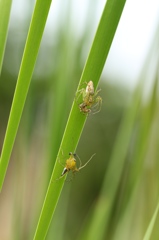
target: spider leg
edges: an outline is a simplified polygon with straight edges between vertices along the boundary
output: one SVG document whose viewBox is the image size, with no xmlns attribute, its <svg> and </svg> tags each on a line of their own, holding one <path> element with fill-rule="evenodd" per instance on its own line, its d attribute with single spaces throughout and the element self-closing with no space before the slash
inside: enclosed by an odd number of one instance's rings
<svg viewBox="0 0 159 240">
<path fill-rule="evenodd" d="M 58 180 L 62 179 L 65 175 L 66 174 L 62 175 L 59 177 L 51 181 L 53 182 L 60 181 Z"/>
<path fill-rule="evenodd" d="M 86 163 L 77 170 L 79 171 L 87 165 L 96 154 L 95 152 Z"/>
<path fill-rule="evenodd" d="M 102 104 L 102 98 L 99 96 L 98 96 L 95 101 L 96 103 L 94 105 L 92 109 L 95 111 L 91 114 L 95 114 L 99 112 L 100 112 Z"/>
<path fill-rule="evenodd" d="M 64 168 L 65 166 L 60 160 L 60 158 L 58 156 L 58 161 L 60 165 Z"/>
<path fill-rule="evenodd" d="M 81 96 L 82 96 L 82 100 L 83 98 L 83 94 L 85 93 L 85 89 L 83 88 L 79 90 L 78 90 L 75 95 L 75 100 L 77 103 L 78 105 L 78 101 Z"/>
<path fill-rule="evenodd" d="M 75 173 L 73 171 L 71 177 L 66 179 L 66 182 L 71 182 L 75 176 Z M 69 174 L 69 176 L 70 176 L 70 175 Z"/>
<path fill-rule="evenodd" d="M 77 157 L 79 161 L 80 165 L 79 169 L 82 165 L 82 162 L 79 156 L 76 154 Z"/>
<path fill-rule="evenodd" d="M 102 89 L 98 89 L 94 94 L 94 97 L 98 95 L 98 94 L 101 90 Z"/>
</svg>

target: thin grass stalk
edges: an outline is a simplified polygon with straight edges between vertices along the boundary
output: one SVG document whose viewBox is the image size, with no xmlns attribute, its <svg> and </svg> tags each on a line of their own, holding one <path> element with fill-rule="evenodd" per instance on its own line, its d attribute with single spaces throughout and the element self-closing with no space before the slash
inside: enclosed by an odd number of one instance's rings
<svg viewBox="0 0 159 240">
<path fill-rule="evenodd" d="M 8 165 L 12 150 L 17 132 L 21 117 L 28 91 L 32 75 L 37 57 L 38 52 L 45 25 L 49 10 L 51 2 L 51 0 L 37 0 L 31 22 L 27 39 L 21 64 L 15 91 L 12 105 L 9 118 L 6 132 L 4 142 L 2 148 L 0 167 L 0 189 L 2 188 Z"/>
<path fill-rule="evenodd" d="M 60 179 L 57 183 L 56 179 L 58 179 L 62 172 L 62 167 L 59 163 L 59 159 L 62 159 L 62 151 L 66 155 L 70 152 L 75 152 L 76 148 L 84 126 L 87 117 L 83 114 L 81 114 L 77 105 L 76 101 L 74 101 L 70 114 L 63 137 L 61 145 L 58 154 L 53 172 L 44 202 L 43 206 L 37 227 L 35 234 L 34 239 L 43 239 L 45 238 L 54 212 L 64 184 L 65 177 Z M 105 6 L 94 40 L 87 60 L 81 78 L 77 92 L 80 88 L 81 84 L 86 81 L 93 80 L 95 88 L 97 87 L 101 73 L 105 63 L 115 32 L 126 0 L 115 0 L 117 1 L 108 0 Z M 74 140 L 72 143 L 72 135 Z"/>
<path fill-rule="evenodd" d="M 11 6 L 12 1 L 10 0 L 0 0 L 0 74 L 1 72 L 1 71 L 3 60 L 5 49 L 7 36 L 9 23 L 10 14 Z"/>
</svg>

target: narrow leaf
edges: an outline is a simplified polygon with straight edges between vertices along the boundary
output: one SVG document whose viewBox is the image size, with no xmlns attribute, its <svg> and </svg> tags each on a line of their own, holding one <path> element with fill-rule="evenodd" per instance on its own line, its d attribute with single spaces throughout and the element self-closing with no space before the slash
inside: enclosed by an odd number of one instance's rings
<svg viewBox="0 0 159 240">
<path fill-rule="evenodd" d="M 151 233 L 152 235 L 153 228 L 155 224 L 156 219 L 158 214 L 159 208 L 159 202 L 156 208 L 152 218 L 150 222 L 144 237 L 143 240 L 149 240 L 151 237 Z"/>
<path fill-rule="evenodd" d="M 0 0 L 0 73 L 1 71 L 2 65 L 5 48 L 7 35 L 8 30 L 8 26 L 10 14 L 11 5 L 12 1 L 10 0 Z"/>
<path fill-rule="evenodd" d="M 59 159 L 62 159 L 62 151 L 66 157 L 69 152 L 74 152 L 78 143 L 81 134 L 83 129 L 86 118 L 86 116 L 80 113 L 79 109 L 77 105 L 76 101 L 74 101 L 67 124 L 63 138 L 56 161 L 52 176 L 50 182 L 45 199 L 36 231 L 34 238 L 36 240 L 45 238 L 52 218 L 54 212 L 63 186 L 65 178 L 61 178 L 57 183 L 56 179 L 60 176 L 62 171 L 62 167 L 59 163 Z M 108 0 L 105 6 L 98 28 L 87 60 L 81 78 L 78 89 L 79 90 L 82 82 L 83 83 L 86 81 L 92 80 L 96 88 L 102 71 L 114 36 L 125 2 L 125 0 Z"/>
<path fill-rule="evenodd" d="M 5 176 L 8 164 L 12 150 L 21 117 L 29 87 L 36 60 L 40 44 L 48 14 L 49 8 L 52 0 L 37 0 L 34 11 L 26 43 L 22 60 L 15 92 L 11 109 L 7 128 L 3 145 L 2 150 L 0 166 L 0 188 L 1 190 Z"/>
</svg>

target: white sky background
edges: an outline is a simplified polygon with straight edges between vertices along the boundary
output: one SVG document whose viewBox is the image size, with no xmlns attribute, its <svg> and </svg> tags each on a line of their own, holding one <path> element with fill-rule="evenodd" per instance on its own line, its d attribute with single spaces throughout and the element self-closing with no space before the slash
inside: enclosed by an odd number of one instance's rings
<svg viewBox="0 0 159 240">
<path fill-rule="evenodd" d="M 115 37 L 110 50 L 106 64 L 103 71 L 103 74 L 109 76 L 113 82 L 117 83 L 121 83 L 130 88 L 134 88 L 136 84 L 144 62 L 146 56 L 152 43 L 153 37 L 156 30 L 159 19 L 159 0 L 127 0 L 118 28 L 116 32 Z M 84 27 L 88 21 L 93 23 L 92 35 L 89 40 L 88 45 L 88 52 L 85 54 L 88 54 L 93 38 L 95 32 L 104 6 L 105 4 L 105 0 L 98 0 L 97 2 L 92 0 L 53 0 L 49 16 L 47 23 L 46 30 L 50 31 L 50 27 L 58 28 L 57 19 L 59 19 L 59 14 L 63 14 L 62 13 L 61 9 L 65 8 L 69 3 L 72 9 L 72 13 L 71 19 L 72 23 L 76 22 L 76 29 L 78 29 L 77 35 L 82 33 L 81 32 L 86 29 Z M 12 17 L 20 18 L 22 20 L 24 17 L 24 8 L 27 9 L 30 3 L 25 0 L 14 0 L 12 6 Z M 96 13 L 94 16 L 94 12 Z"/>
<path fill-rule="evenodd" d="M 117 29 L 114 40 L 111 47 L 103 72 L 104 75 L 109 76 L 114 83 L 121 83 L 128 87 L 128 88 L 133 89 L 136 85 L 143 66 L 145 62 L 145 58 L 151 46 L 156 29 L 159 22 L 159 0 L 127 0 L 125 5 L 124 10 Z M 98 1 L 98 6 L 95 2 L 95 9 L 93 9 L 97 14 L 92 17 L 92 9 L 89 9 L 90 5 L 96 1 L 90 0 L 77 0 L 72 2 L 72 11 L 73 13 L 72 18 L 72 22 L 76 22 L 76 30 L 78 25 L 78 29 L 85 30 L 84 26 L 88 20 L 93 22 L 92 35 L 89 42 L 88 51 L 91 45 L 94 34 L 98 25 L 99 20 L 103 10 L 105 4 L 105 0 Z M 59 11 L 54 11 L 59 4 L 59 8 L 61 6 L 60 2 L 64 1 L 55 0 L 53 3 L 52 9 L 54 13 Z M 65 5 L 69 2 L 65 2 Z"/>
<path fill-rule="evenodd" d="M 143 66 L 145 62 L 145 57 L 146 57 L 153 40 L 153 38 L 159 22 L 159 0 L 127 0 L 115 37 L 111 48 L 106 66 L 104 70 L 104 73 L 108 72 L 110 76 L 114 78 L 114 82 L 122 79 L 117 77 L 122 75 L 123 79 L 123 84 L 133 89 L 137 83 L 138 77 L 140 75 Z M 114 69 L 112 72 L 112 68 Z"/>
</svg>

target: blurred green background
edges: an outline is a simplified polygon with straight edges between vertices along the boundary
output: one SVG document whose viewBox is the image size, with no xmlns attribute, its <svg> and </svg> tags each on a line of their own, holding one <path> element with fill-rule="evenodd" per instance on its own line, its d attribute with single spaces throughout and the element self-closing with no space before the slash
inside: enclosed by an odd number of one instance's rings
<svg viewBox="0 0 159 240">
<path fill-rule="evenodd" d="M 97 115 L 89 114 L 77 151 L 77 153 L 84 164 L 93 153 L 97 153 L 93 160 L 69 182 L 66 182 L 48 234 L 47 239 L 65 240 L 74 239 L 88 239 L 87 234 L 88 229 L 92 227 L 91 223 L 94 212 L 102 197 L 102 190 L 107 176 L 111 176 L 112 183 L 119 172 L 118 166 L 121 166 L 121 172 L 110 211 L 110 215 L 106 225 L 106 229 L 102 239 L 136 239 L 142 239 L 157 204 L 158 197 L 159 145 L 158 123 L 159 119 L 158 108 L 158 49 L 159 45 L 158 36 L 158 27 L 156 27 L 151 42 L 145 51 L 142 66 L 139 71 L 138 78 L 133 80 L 138 84 L 124 84 L 122 80 L 123 76 L 119 74 L 116 82 L 112 77 L 114 73 L 113 64 L 109 69 L 109 74 L 103 74 L 99 86 L 101 90 L 100 95 L 103 100 L 102 109 Z M 48 21 L 42 42 L 37 62 L 23 114 L 0 199 L 0 239 L 4 240 L 13 239 L 30 239 L 35 229 L 54 163 L 78 83 L 97 25 L 102 7 L 96 2 L 88 1 L 85 8 L 85 16 L 81 30 L 74 22 L 74 4 L 72 0 L 68 3 L 62 3 L 62 7 L 56 6 L 55 17 Z M 23 1 L 24 16 L 19 9 L 15 15 L 18 2 L 14 1 L 12 8 L 12 12 L 2 71 L 0 79 L 0 146 L 2 146 L 13 96 L 28 28 L 33 6 L 32 1 Z M 122 125 L 132 120 L 130 135 L 126 140 L 127 126 Z M 158 218 L 151 239 L 159 239 L 159 234 L 157 227 Z M 121 61 L 118 55 L 114 55 L 117 63 Z M 131 109 L 135 109 L 135 114 L 131 117 Z M 119 159 L 111 156 L 119 153 Z M 114 158 L 116 159 L 112 168 L 110 166 Z M 111 181 L 107 186 L 111 192 Z M 70 141 L 74 141 L 74 136 L 70 136 Z M 98 235 L 93 238 L 98 240 Z M 131 77 L 126 80 L 130 81 Z"/>
</svg>

